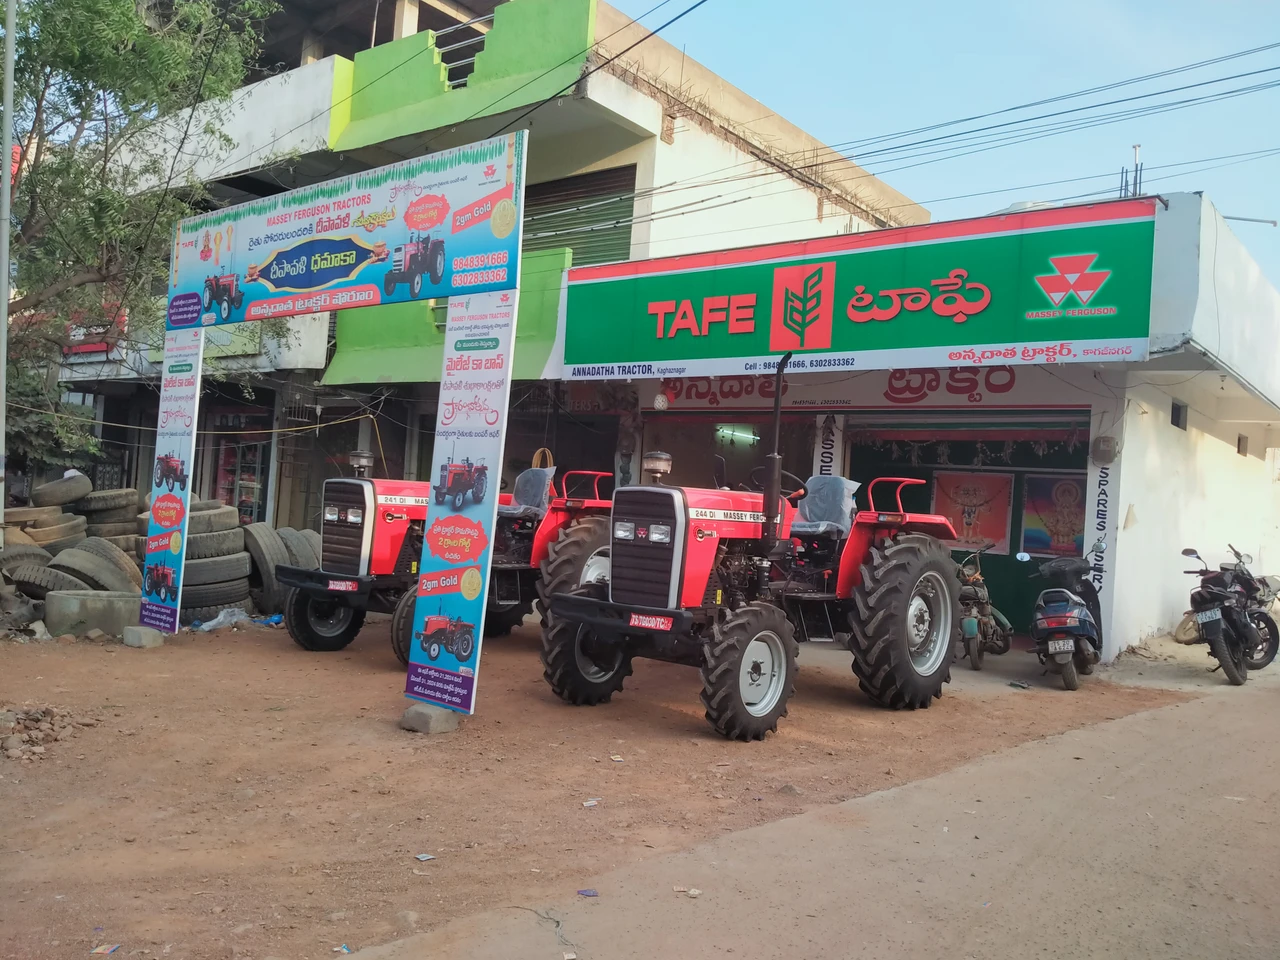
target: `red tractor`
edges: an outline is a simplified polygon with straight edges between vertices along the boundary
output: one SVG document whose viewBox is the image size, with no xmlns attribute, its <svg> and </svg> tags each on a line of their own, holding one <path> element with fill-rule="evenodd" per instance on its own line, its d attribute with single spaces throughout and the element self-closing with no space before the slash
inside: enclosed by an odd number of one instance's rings
<svg viewBox="0 0 1280 960">
<path fill-rule="evenodd" d="M 781 384 L 775 394 L 772 453 L 751 475 L 755 490 L 732 491 L 724 484 L 721 460 L 714 490 L 650 485 L 619 488 L 612 502 L 609 580 L 548 592 L 541 649 L 546 680 L 559 697 L 575 705 L 603 703 L 621 689 L 636 656 L 696 666 L 702 673 L 704 714 L 714 729 L 731 740 L 758 740 L 775 731 L 794 691 L 798 635 L 841 636 L 853 652 L 853 671 L 869 698 L 891 708 L 926 708 L 949 679 L 961 625 L 956 565 L 943 541 L 956 538 L 946 517 L 906 513 L 900 490 L 921 480 L 881 478 L 868 485 L 869 510 L 853 510 L 855 484 L 841 477 L 814 477 L 808 483 L 782 471 L 778 448 Z M 897 484 L 893 506 L 877 510 L 872 492 L 879 483 Z M 663 454 L 646 456 L 646 470 L 660 474 Z M 778 381 L 791 355 L 787 353 L 778 365 Z"/>
<path fill-rule="evenodd" d="M 228 320 L 233 309 L 239 309 L 243 302 L 243 292 L 239 286 L 240 281 L 236 273 L 219 276 L 210 276 L 206 278 L 202 301 L 205 312 L 212 310 L 215 302 L 218 306 L 219 319 L 224 322 Z"/>
<path fill-rule="evenodd" d="M 165 483 L 170 492 L 174 489 L 175 484 L 182 490 L 186 489 L 188 478 L 185 462 L 172 454 L 163 454 L 156 457 L 153 476 L 154 486 L 158 487 Z"/>
<path fill-rule="evenodd" d="M 386 296 L 392 296 L 401 283 L 409 283 L 412 298 L 417 299 L 422 295 L 423 275 L 428 276 L 432 286 L 438 286 L 443 278 L 445 270 L 445 245 L 443 240 L 434 240 L 428 235 L 411 232 L 409 241 L 394 248 L 391 267 L 384 276 L 383 285 Z"/>
<path fill-rule="evenodd" d="M 454 511 L 461 511 L 466 494 L 470 492 L 474 502 L 478 504 L 483 502 L 488 487 L 488 466 L 475 464 L 466 457 L 460 462 L 456 462 L 451 459 L 440 465 L 440 483 L 433 487 L 436 505 L 441 505 L 451 499 Z"/>
<path fill-rule="evenodd" d="M 463 663 L 469 660 L 474 650 L 474 625 L 463 621 L 459 618 L 452 618 L 442 615 L 431 615 L 425 619 L 423 629 L 413 634 L 420 642 L 422 649 L 431 661 L 436 661 L 443 649 Z"/>
<path fill-rule="evenodd" d="M 143 582 L 143 592 L 149 596 L 155 596 L 161 601 L 168 601 L 178 598 L 178 583 L 175 569 L 161 563 L 148 565 L 144 573 Z"/>
<path fill-rule="evenodd" d="M 411 624 L 420 580 L 418 568 L 432 485 L 424 482 L 356 478 L 327 480 L 324 485 L 321 570 L 279 565 L 276 579 L 290 590 L 285 602 L 285 622 L 294 641 L 307 650 L 332 651 L 345 648 L 358 636 L 368 610 L 393 614 L 391 642 L 400 662 L 407 664 L 414 631 Z M 573 588 L 590 578 L 608 578 L 608 500 L 600 498 L 599 482 L 612 474 L 571 472 L 560 492 L 551 487 L 552 469 L 524 471 L 516 480 L 512 494 L 500 494 L 484 623 L 485 636 L 504 635 L 523 620 L 546 585 L 538 579 L 550 575 L 555 591 Z M 578 496 L 569 480 L 584 477 L 596 479 L 592 498 Z"/>
</svg>

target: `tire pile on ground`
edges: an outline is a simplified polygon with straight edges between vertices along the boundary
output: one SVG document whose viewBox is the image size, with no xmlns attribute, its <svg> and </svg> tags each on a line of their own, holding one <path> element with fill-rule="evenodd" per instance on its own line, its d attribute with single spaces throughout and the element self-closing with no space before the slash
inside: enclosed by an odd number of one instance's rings
<svg viewBox="0 0 1280 960">
<path fill-rule="evenodd" d="M 180 622 L 185 625 L 212 620 L 224 610 L 235 609 L 267 615 L 283 610 L 284 591 L 274 574 L 279 564 L 318 568 L 319 535 L 311 531 L 300 532 L 287 527 L 277 530 L 262 522 L 241 526 L 237 509 L 215 500 L 196 500 L 190 505 L 181 596 Z M 142 571 L 144 591 L 149 593 L 145 555 L 149 513 L 145 512 L 136 515 L 136 558 Z"/>
<path fill-rule="evenodd" d="M 0 551 L 0 568 L 19 593 L 33 600 L 47 601 L 51 593 L 74 591 L 96 591 L 122 594 L 125 602 L 140 594 L 141 575 L 122 545 L 133 547 L 132 524 L 125 524 L 131 533 L 121 537 L 120 517 L 131 517 L 137 510 L 138 492 L 130 488 L 94 492 L 89 477 L 74 475 L 35 487 L 31 495 L 31 506 L 5 509 L 5 546 Z"/>
</svg>

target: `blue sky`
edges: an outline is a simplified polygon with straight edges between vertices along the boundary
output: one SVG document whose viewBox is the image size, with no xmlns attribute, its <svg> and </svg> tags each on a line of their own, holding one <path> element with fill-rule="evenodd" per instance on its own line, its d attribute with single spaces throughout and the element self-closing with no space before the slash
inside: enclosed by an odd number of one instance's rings
<svg viewBox="0 0 1280 960">
<path fill-rule="evenodd" d="M 878 136 L 982 113 L 1155 72 L 1280 41 L 1280 4 L 1272 0 L 1019 0 L 970 0 L 966 3 L 912 0 L 870 5 L 843 0 L 712 0 L 661 35 L 770 108 L 828 144 Z M 1244 96 L 883 174 L 886 181 L 929 208 L 935 220 L 986 214 L 1020 200 L 1050 200 L 1119 186 L 1119 168 L 1132 163 L 1133 144 L 1141 143 L 1148 192 L 1204 191 L 1226 215 L 1280 219 L 1280 155 L 1209 169 L 1228 160 L 1161 169 L 1155 167 L 1280 147 L 1280 87 Z M 1280 48 L 1132 87 L 1040 108 L 1036 114 L 1280 66 Z M 1231 226 L 1276 285 L 1280 287 L 1280 228 L 1232 221 Z M 1107 173 L 1103 179 L 945 202 L 927 202 L 967 193 Z M 1278 71 L 1140 102 L 1183 98 L 1280 80 Z M 688 6 L 693 0 L 672 0 L 642 22 L 654 28 Z M 628 15 L 639 16 L 659 0 L 610 0 Z M 919 160 L 866 159 L 865 166 L 874 173 Z M 1024 113 L 982 121 L 989 124 L 1029 115 Z"/>
</svg>

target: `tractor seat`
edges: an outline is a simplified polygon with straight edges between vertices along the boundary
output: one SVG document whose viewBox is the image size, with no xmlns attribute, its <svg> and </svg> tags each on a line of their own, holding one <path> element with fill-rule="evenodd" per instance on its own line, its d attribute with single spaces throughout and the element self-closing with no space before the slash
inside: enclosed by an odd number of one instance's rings
<svg viewBox="0 0 1280 960">
<path fill-rule="evenodd" d="M 798 502 L 798 517 L 791 523 L 791 535 L 803 537 L 828 537 L 847 538 L 852 528 L 855 493 L 859 487 L 858 483 L 842 477 L 828 476 L 813 476 L 806 483 L 806 496 Z"/>
<path fill-rule="evenodd" d="M 514 486 L 511 504 L 500 504 L 497 509 L 498 516 L 511 519 L 539 519 L 546 513 L 550 497 L 551 484 L 555 474 L 556 467 L 547 468 L 531 468 L 521 472 L 517 477 Z"/>
</svg>

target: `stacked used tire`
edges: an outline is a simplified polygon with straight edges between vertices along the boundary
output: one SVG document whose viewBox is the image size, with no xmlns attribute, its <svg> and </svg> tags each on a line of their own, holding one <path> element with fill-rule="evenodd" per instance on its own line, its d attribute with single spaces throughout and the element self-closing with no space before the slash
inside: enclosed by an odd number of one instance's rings
<svg viewBox="0 0 1280 960">
<path fill-rule="evenodd" d="M 50 593 L 72 591 L 100 591 L 137 597 L 140 593 L 141 576 L 131 558 L 118 547 L 103 537 L 84 538 L 75 545 L 61 551 L 55 556 L 40 548 L 21 545 L 9 546 L 0 551 L 0 566 L 19 592 L 33 599 L 46 600 Z"/>
<path fill-rule="evenodd" d="M 140 501 L 138 491 L 131 488 L 116 489 L 90 492 L 72 505 L 72 512 L 86 518 L 86 536 L 105 539 L 127 554 L 135 553 L 137 546 L 136 518 Z"/>
<path fill-rule="evenodd" d="M 92 493 L 92 484 L 87 476 L 76 474 L 35 487 L 31 492 L 31 506 L 5 509 L 6 545 L 38 546 L 52 556 L 83 541 L 86 536 L 87 518 L 74 512 L 73 504 Z"/>
<path fill-rule="evenodd" d="M 215 619 L 223 610 L 239 608 L 251 613 L 253 606 L 250 600 L 250 577 L 253 572 L 253 560 L 246 548 L 246 528 L 239 526 L 239 511 L 216 500 L 196 500 L 190 504 L 181 589 L 180 623 L 184 625 Z M 136 516 L 136 557 L 142 571 L 143 594 L 151 595 L 146 567 L 146 534 L 150 515 L 144 512 Z"/>
</svg>

